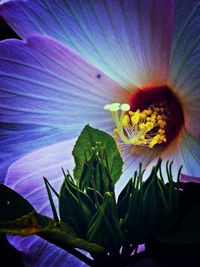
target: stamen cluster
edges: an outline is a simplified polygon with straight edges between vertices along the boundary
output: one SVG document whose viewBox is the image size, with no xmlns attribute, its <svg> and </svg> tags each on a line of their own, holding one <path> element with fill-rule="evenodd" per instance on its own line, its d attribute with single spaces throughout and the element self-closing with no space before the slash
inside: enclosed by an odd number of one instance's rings
<svg viewBox="0 0 200 267">
<path fill-rule="evenodd" d="M 146 146 L 152 148 L 157 144 L 163 143 L 167 141 L 165 133 L 165 130 L 167 118 L 166 113 L 166 108 L 162 104 L 149 106 L 149 108 L 142 110 L 138 109 L 135 111 L 130 111 L 130 106 L 127 104 L 112 103 L 114 104 L 105 105 L 103 109 L 110 111 L 116 126 L 114 130 L 114 137 L 116 140 L 119 136 L 124 144 L 131 144 L 135 145 Z"/>
</svg>

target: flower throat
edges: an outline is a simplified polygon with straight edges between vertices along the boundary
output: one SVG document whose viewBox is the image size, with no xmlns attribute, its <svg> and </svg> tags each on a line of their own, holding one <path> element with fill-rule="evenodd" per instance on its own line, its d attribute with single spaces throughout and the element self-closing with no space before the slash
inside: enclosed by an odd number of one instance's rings
<svg viewBox="0 0 200 267">
<path fill-rule="evenodd" d="M 184 122 L 184 118 L 182 108 L 180 102 L 167 86 L 151 88 L 150 87 L 141 89 L 131 96 L 129 103 L 124 104 L 116 103 L 105 105 L 104 108 L 110 112 L 116 126 L 114 130 L 114 138 L 118 141 L 119 137 L 122 143 L 129 145 L 142 146 L 152 148 L 157 145 L 167 145 L 175 138 L 180 131 Z"/>
</svg>

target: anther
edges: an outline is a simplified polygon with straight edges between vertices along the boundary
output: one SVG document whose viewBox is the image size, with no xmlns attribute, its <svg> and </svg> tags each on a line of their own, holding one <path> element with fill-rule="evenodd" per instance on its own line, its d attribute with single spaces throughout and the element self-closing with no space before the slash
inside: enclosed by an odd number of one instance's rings
<svg viewBox="0 0 200 267">
<path fill-rule="evenodd" d="M 130 105 L 125 103 L 121 104 L 117 103 L 112 104 L 104 105 L 104 109 L 110 111 L 116 125 L 116 127 L 114 130 L 114 138 L 116 139 L 120 138 L 123 143 L 141 146 L 147 146 L 152 149 L 156 144 L 160 144 L 167 141 L 165 134 L 166 118 L 165 113 L 165 109 L 161 104 L 157 106 L 153 105 L 148 108 L 141 111 L 139 109 L 135 111 L 130 111 Z"/>
</svg>

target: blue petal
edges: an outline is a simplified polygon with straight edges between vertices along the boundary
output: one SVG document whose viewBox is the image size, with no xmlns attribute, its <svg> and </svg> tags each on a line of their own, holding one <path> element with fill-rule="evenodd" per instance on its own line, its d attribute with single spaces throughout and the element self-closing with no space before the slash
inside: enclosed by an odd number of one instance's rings
<svg viewBox="0 0 200 267">
<path fill-rule="evenodd" d="M 186 131 L 184 135 L 180 150 L 181 150 L 181 154 L 183 159 L 183 171 L 182 171 L 184 174 L 189 175 L 195 177 L 199 177 L 200 171 L 200 140 L 194 137 L 189 133 Z"/>
<path fill-rule="evenodd" d="M 125 145 L 121 148 L 123 149 L 123 154 L 122 152 L 124 162 L 125 162 L 123 170 L 123 173 L 116 185 L 116 194 L 119 195 L 119 194 L 127 183 L 131 177 L 134 177 L 134 173 L 139 170 L 139 164 L 142 163 L 142 168 L 146 170 L 143 177 L 145 181 L 149 177 L 152 167 L 156 164 L 158 159 L 161 155 L 162 151 L 162 149 L 157 148 L 151 149 L 147 147 Z"/>
<path fill-rule="evenodd" d="M 62 142 L 55 145 L 52 145 L 31 153 L 27 156 L 17 161 L 9 168 L 5 183 L 26 198 L 33 205 L 37 212 L 48 216 L 52 218 L 52 213 L 43 179 L 44 175 L 58 193 L 63 181 L 63 176 L 61 168 L 68 169 L 71 173 L 74 165 L 71 153 L 75 140 L 65 142 Z M 32 237 L 22 238 L 13 236 L 9 236 L 9 242 L 23 253 L 23 258 L 26 266 L 53 266 L 57 267 L 67 264 L 71 267 L 81 264 L 78 260 L 62 250 L 38 237 Z M 57 200 L 54 194 L 53 198 L 58 209 L 58 205 Z"/>
<path fill-rule="evenodd" d="M 183 166 L 182 171 L 182 175 L 188 176 L 192 176 L 197 178 L 199 177 L 200 169 L 200 140 L 192 136 L 187 130 L 183 129 L 179 136 L 160 156 L 164 159 L 163 166 L 167 160 L 172 161 L 173 161 L 173 168 L 174 178 L 176 178 L 176 176 L 180 167 Z"/>
<path fill-rule="evenodd" d="M 0 43 L 0 95 L 1 153 L 0 155 L 2 180 L 4 178 L 6 167 L 20 156 L 31 151 L 46 145 L 53 144 L 77 136 L 85 125 L 89 123 L 93 126 L 98 128 L 107 129 L 111 128 L 112 120 L 107 112 L 102 108 L 105 104 L 115 102 L 118 98 L 122 101 L 127 97 L 127 93 L 115 82 L 110 79 L 102 72 L 88 64 L 83 60 L 58 43 L 45 37 L 29 37 L 26 42 L 17 40 L 4 41 Z"/>
<path fill-rule="evenodd" d="M 0 13 L 15 31 L 23 38 L 31 34 L 38 33 L 51 36 L 62 42 L 102 70 L 111 77 L 124 86 L 132 85 L 134 84 L 138 86 L 162 84 L 166 83 L 173 25 L 174 1 L 156 0 L 114 0 L 88 1 L 68 0 L 53 1 L 41 0 L 31 0 L 27 1 L 20 0 L 16 1 L 6 1 L 0 7 Z"/>
<path fill-rule="evenodd" d="M 183 174 L 182 173 L 180 181 L 184 183 L 195 183 L 200 184 L 200 177 L 195 177 Z"/>
<path fill-rule="evenodd" d="M 193 136 L 200 137 L 200 125 L 199 127 L 200 111 L 199 105 L 200 99 L 200 75 L 199 77 L 200 66 L 200 4 L 198 0 L 186 1 L 181 1 L 177 1 L 175 24 L 175 30 L 171 57 L 170 72 L 171 86 L 178 95 L 182 103 L 185 115 L 185 124 L 187 129 Z"/>
<path fill-rule="evenodd" d="M 162 172 L 165 182 L 169 181 L 168 180 L 166 169 L 166 161 L 173 162 L 173 179 L 176 181 L 179 170 L 182 165 L 182 177 L 185 177 L 185 179 L 190 176 L 197 179 L 200 178 L 200 140 L 192 136 L 189 132 L 182 128 L 180 135 L 174 140 L 165 148 L 154 147 L 154 149 L 135 147 L 134 152 L 132 146 L 123 146 L 123 158 L 125 161 L 124 171 L 121 178 L 116 185 L 116 191 L 117 195 L 119 194 L 126 184 L 130 178 L 134 176 L 134 172 L 139 169 L 139 163 L 142 163 L 143 168 L 146 168 L 143 178 L 146 179 L 149 177 L 152 167 L 156 164 L 159 158 L 163 159 L 162 164 Z"/>
<path fill-rule="evenodd" d="M 26 238 L 14 237 L 8 236 L 8 240 L 13 243 L 18 244 L 18 249 L 23 252 L 22 257 L 25 266 L 28 267 L 42 267 L 46 266 L 55 267 L 66 267 L 64 266 L 73 267 L 78 267 L 76 266 L 84 267 L 88 266 L 70 254 L 50 243 L 38 237 L 30 237 Z"/>
</svg>

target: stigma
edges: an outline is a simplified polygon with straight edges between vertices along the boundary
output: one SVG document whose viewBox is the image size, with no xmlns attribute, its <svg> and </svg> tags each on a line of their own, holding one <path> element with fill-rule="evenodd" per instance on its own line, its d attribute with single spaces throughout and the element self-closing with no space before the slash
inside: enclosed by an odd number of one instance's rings
<svg viewBox="0 0 200 267">
<path fill-rule="evenodd" d="M 151 105 L 147 108 L 142 110 L 138 109 L 136 111 L 132 111 L 130 105 L 126 103 L 122 104 L 118 103 L 114 103 L 110 104 L 104 105 L 104 109 L 109 111 L 114 121 L 116 127 L 114 130 L 114 138 L 118 141 L 119 137 L 123 143 L 128 145 L 143 146 L 153 148 L 155 145 L 167 142 L 165 130 L 167 125 L 167 120 L 169 111 L 166 106 L 161 103 L 155 105 Z"/>
</svg>

